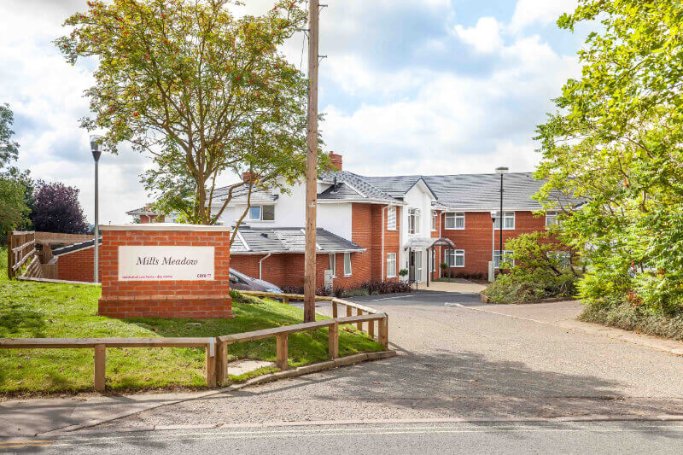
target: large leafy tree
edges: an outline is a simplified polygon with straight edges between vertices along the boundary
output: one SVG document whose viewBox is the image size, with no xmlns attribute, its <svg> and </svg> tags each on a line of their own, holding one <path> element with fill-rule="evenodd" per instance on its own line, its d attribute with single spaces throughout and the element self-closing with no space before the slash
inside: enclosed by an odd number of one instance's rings
<svg viewBox="0 0 683 455">
<path fill-rule="evenodd" d="M 568 80 L 556 102 L 557 110 L 539 130 L 543 157 L 537 176 L 549 180 L 539 195 L 549 203 L 551 194 L 558 191 L 584 201 L 582 208 L 565 219 L 562 228 L 565 240 L 581 250 L 590 262 L 590 268 L 581 285 L 582 294 L 590 303 L 609 304 L 630 300 L 649 305 L 656 311 L 679 311 L 683 306 L 683 169 L 683 4 L 679 0 L 580 0 L 577 10 L 560 18 L 559 27 L 572 30 L 581 21 L 600 22 L 599 32 L 591 33 L 579 55 L 583 68 L 581 78 Z"/>
<path fill-rule="evenodd" d="M 9 105 L 0 103 L 0 238 L 3 242 L 7 232 L 14 229 L 28 227 L 29 223 L 28 216 L 32 182 L 27 171 L 22 172 L 14 166 L 10 165 L 18 156 L 19 144 L 13 140 L 13 132 L 12 128 L 14 117 Z"/>
<path fill-rule="evenodd" d="M 38 181 L 34 196 L 34 206 L 31 215 L 34 228 L 38 231 L 76 234 L 87 233 L 88 227 L 78 199 L 79 190 L 74 187 L 67 186 L 59 182 L 49 183 Z"/>
<path fill-rule="evenodd" d="M 88 2 L 88 11 L 67 18 L 65 25 L 72 27 L 71 33 L 56 42 L 68 61 L 74 63 L 80 57 L 96 56 L 100 64 L 94 74 L 96 83 L 87 93 L 94 116 L 83 120 L 85 128 L 107 131 L 101 141 L 113 152 L 122 141 L 129 141 L 135 149 L 151 155 L 156 166 L 143 177 L 144 185 L 158 197 L 158 207 L 177 212 L 189 223 L 214 224 L 230 202 L 237 185 L 229 188 L 227 197 L 218 199 L 216 193 L 218 177 L 227 171 L 241 176 L 246 171 L 259 178 L 249 179 L 249 192 L 253 186 L 284 188 L 302 175 L 305 169 L 305 132 L 306 80 L 300 71 L 286 61 L 278 48 L 306 23 L 306 13 L 299 7 L 303 0 L 278 0 L 266 15 L 237 17 L 233 13 L 235 0 L 94 0 Z"/>
</svg>

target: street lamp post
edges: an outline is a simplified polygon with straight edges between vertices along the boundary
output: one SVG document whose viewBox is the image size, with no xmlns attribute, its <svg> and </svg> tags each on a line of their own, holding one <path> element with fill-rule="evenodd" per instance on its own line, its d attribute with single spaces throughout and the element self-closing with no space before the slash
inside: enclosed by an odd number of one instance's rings
<svg viewBox="0 0 683 455">
<path fill-rule="evenodd" d="M 100 142 L 99 144 L 100 138 L 96 136 L 92 136 L 90 140 L 91 151 L 95 164 L 95 214 L 94 237 L 94 282 L 99 283 L 99 210 L 98 168 L 98 163 L 102 153 Z"/>
<path fill-rule="evenodd" d="M 500 210 L 498 218 L 499 226 L 499 269 L 501 269 L 503 258 L 503 235 L 504 219 L 503 204 L 504 182 L 504 175 L 510 170 L 506 167 L 496 167 L 496 173 L 500 175 Z"/>
</svg>

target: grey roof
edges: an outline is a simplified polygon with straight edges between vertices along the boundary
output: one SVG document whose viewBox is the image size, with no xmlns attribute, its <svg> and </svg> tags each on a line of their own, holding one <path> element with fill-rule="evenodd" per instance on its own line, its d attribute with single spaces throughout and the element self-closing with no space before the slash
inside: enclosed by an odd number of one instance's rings
<svg viewBox="0 0 683 455">
<path fill-rule="evenodd" d="M 58 256 L 78 251 L 84 249 L 89 248 L 94 246 L 94 239 L 84 242 L 77 243 L 58 248 L 52 251 L 53 256 Z M 101 237 L 98 244 L 102 243 Z"/>
<path fill-rule="evenodd" d="M 136 209 L 126 212 L 127 215 L 136 216 L 144 215 L 148 215 L 153 216 L 158 215 L 158 213 L 150 209 L 151 205 L 149 204 L 144 207 Z"/>
<path fill-rule="evenodd" d="M 462 175 L 428 176 L 425 179 L 438 197 L 440 204 L 449 208 L 464 210 L 494 210 L 499 207 L 500 195 L 500 174 L 463 174 Z M 543 207 L 532 198 L 545 182 L 534 178 L 531 172 L 523 173 L 510 173 L 503 176 L 504 188 L 503 196 L 504 208 L 513 209 L 539 210 Z"/>
<path fill-rule="evenodd" d="M 336 178 L 337 187 L 333 186 L 325 191 L 319 194 L 319 199 L 324 200 L 328 199 L 337 200 L 356 200 L 360 199 L 380 202 L 391 203 L 399 202 L 393 195 L 386 192 L 369 182 L 368 178 L 346 171 L 330 172 L 323 175 L 320 179 L 333 184 Z"/>
<path fill-rule="evenodd" d="M 303 253 L 305 249 L 305 231 L 301 228 L 253 228 L 246 226 L 242 226 L 231 249 L 231 254 L 284 253 Z M 361 252 L 366 250 L 352 242 L 319 227 L 317 231 L 317 251 L 322 253 L 345 252 Z"/>
<path fill-rule="evenodd" d="M 494 210 L 499 207 L 500 195 L 500 174 L 462 174 L 458 175 L 444 175 L 422 176 L 417 175 L 381 177 L 364 177 L 368 182 L 399 199 L 422 178 L 437 198 L 438 205 L 446 209 L 481 211 Z M 545 181 L 534 179 L 532 172 L 507 173 L 504 177 L 504 208 L 520 210 L 539 210 L 543 207 L 533 198 Z"/>
</svg>

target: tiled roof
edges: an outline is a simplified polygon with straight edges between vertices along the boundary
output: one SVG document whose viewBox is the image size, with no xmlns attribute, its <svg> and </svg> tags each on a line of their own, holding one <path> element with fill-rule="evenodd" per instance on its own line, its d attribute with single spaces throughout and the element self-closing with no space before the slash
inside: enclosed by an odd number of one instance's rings
<svg viewBox="0 0 683 455">
<path fill-rule="evenodd" d="M 369 182 L 367 178 L 347 171 L 333 172 L 327 173 L 320 179 L 330 183 L 334 183 L 336 178 L 337 185 L 340 191 L 335 193 L 334 186 L 318 195 L 321 200 L 329 199 L 356 200 L 360 199 L 391 203 L 399 202 L 392 195 L 386 192 Z"/>
<path fill-rule="evenodd" d="M 78 251 L 84 249 L 89 248 L 94 246 L 94 239 L 92 240 L 73 244 L 52 250 L 52 256 L 58 256 Z M 101 246 L 102 241 L 100 238 L 99 243 Z"/>
<path fill-rule="evenodd" d="M 239 229 L 239 233 L 231 249 L 231 254 L 268 253 L 303 253 L 305 249 L 305 231 L 301 228 L 253 228 L 244 226 Z M 319 227 L 317 231 L 317 251 L 322 253 L 345 252 L 360 252 L 366 250 L 352 242 Z"/>
<path fill-rule="evenodd" d="M 151 209 L 151 204 L 149 204 L 144 207 L 136 209 L 126 212 L 127 215 L 135 216 L 139 216 L 144 215 L 153 216 L 158 215 L 158 213 Z"/>
</svg>

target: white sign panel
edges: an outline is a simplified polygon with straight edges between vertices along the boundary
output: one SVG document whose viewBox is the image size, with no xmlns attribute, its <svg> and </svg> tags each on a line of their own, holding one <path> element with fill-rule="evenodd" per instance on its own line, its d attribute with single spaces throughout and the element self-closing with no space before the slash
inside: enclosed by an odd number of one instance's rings
<svg viewBox="0 0 683 455">
<path fill-rule="evenodd" d="M 215 247 L 169 246 L 119 246 L 118 275 L 119 281 L 173 281 L 177 280 L 194 281 L 211 281 L 215 279 L 214 261 L 215 253 Z"/>
</svg>

